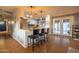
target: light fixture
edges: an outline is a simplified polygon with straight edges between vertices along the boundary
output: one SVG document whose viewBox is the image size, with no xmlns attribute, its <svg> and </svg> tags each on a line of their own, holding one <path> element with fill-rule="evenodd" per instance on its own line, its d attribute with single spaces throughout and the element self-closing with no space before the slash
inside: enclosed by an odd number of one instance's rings
<svg viewBox="0 0 79 59">
<path fill-rule="evenodd" d="M 34 16 L 32 14 L 33 6 L 30 6 L 31 11 L 29 12 L 31 12 L 30 17 L 31 18 Z"/>
<path fill-rule="evenodd" d="M 12 20 L 13 21 L 8 21 L 8 24 L 14 24 L 16 22 Z"/>
<path fill-rule="evenodd" d="M 30 15 L 31 18 L 34 16 Z"/>
<path fill-rule="evenodd" d="M 29 6 L 29 8 L 30 12 L 29 10 L 25 16 L 28 20 L 29 19 L 33 17 L 32 12 L 32 10 L 33 6 Z M 25 11 L 25 13 L 26 13 L 26 12 Z"/>
<path fill-rule="evenodd" d="M 16 22 L 12 21 L 11 20 L 11 24 L 14 24 Z"/>
<path fill-rule="evenodd" d="M 27 17 L 29 17 L 28 13 L 26 16 Z"/>
<path fill-rule="evenodd" d="M 29 13 L 27 13 L 25 17 L 26 17 L 26 18 L 31 20 L 32 19 L 41 19 L 42 21 L 44 14 L 43 16 L 44 12 L 43 10 L 35 10 L 37 11 L 34 10 L 33 12 L 34 6 L 29 6 Z M 34 11 L 35 11 L 35 12 L 34 13 Z"/>
<path fill-rule="evenodd" d="M 44 15 L 43 17 L 43 15 L 44 11 L 40 10 L 42 11 L 39 11 L 41 15 L 40 19 L 43 20 Z"/>
</svg>

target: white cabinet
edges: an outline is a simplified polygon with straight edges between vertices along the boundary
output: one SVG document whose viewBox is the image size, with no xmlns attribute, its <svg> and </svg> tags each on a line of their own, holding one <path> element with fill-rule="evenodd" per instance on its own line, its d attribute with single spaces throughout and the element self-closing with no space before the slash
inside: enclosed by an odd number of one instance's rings
<svg viewBox="0 0 79 59">
<path fill-rule="evenodd" d="M 14 39 L 18 42 L 25 48 L 29 47 L 28 46 L 28 41 L 27 43 L 28 39 L 28 35 L 32 35 L 33 33 L 28 30 L 25 30 L 21 29 L 19 30 L 17 31 L 19 32 L 15 32 L 15 34 L 13 36 Z"/>
</svg>

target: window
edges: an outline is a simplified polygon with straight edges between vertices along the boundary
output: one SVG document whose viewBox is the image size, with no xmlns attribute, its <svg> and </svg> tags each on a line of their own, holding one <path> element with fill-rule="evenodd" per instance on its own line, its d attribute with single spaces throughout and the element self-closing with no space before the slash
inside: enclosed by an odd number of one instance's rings
<svg viewBox="0 0 79 59">
<path fill-rule="evenodd" d="M 50 28 L 50 15 L 47 15 L 46 17 L 45 24 L 45 28 Z"/>
</svg>

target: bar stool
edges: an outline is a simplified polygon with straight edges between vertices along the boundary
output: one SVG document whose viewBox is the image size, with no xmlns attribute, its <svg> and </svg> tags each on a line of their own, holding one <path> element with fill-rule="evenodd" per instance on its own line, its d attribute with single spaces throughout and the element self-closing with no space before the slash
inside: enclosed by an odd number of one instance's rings
<svg viewBox="0 0 79 59">
<path fill-rule="evenodd" d="M 45 41 L 48 41 L 49 34 L 48 36 L 49 32 L 49 28 L 47 28 L 45 32 L 45 37 L 47 40 Z"/>
<path fill-rule="evenodd" d="M 30 38 L 30 42 L 31 40 L 33 41 L 29 43 L 32 43 L 33 52 L 34 50 L 35 44 L 38 43 L 39 45 L 39 29 L 35 29 L 34 31 L 33 29 L 33 35 L 29 35 L 28 38 Z"/>
<path fill-rule="evenodd" d="M 39 36 L 41 42 L 41 44 L 43 40 L 44 42 L 45 38 L 45 29 L 41 29 L 41 33 L 40 31 Z"/>
</svg>

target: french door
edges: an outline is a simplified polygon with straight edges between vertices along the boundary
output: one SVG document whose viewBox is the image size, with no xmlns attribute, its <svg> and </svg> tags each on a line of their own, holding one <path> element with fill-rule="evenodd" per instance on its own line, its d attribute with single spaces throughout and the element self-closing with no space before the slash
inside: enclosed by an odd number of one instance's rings
<svg viewBox="0 0 79 59">
<path fill-rule="evenodd" d="M 57 18 L 53 19 L 53 33 L 56 34 L 62 35 L 71 36 L 72 34 L 72 26 L 71 28 L 72 24 L 71 18 L 67 18 L 69 17 L 65 18 Z"/>
<path fill-rule="evenodd" d="M 61 34 L 69 36 L 71 35 L 71 23 L 70 19 L 63 19 L 62 22 L 63 20 L 62 25 L 62 31 L 63 33 Z"/>
<path fill-rule="evenodd" d="M 55 21 L 54 19 L 53 26 L 54 24 L 53 32 L 56 34 L 60 34 L 60 20 L 56 19 Z"/>
</svg>

